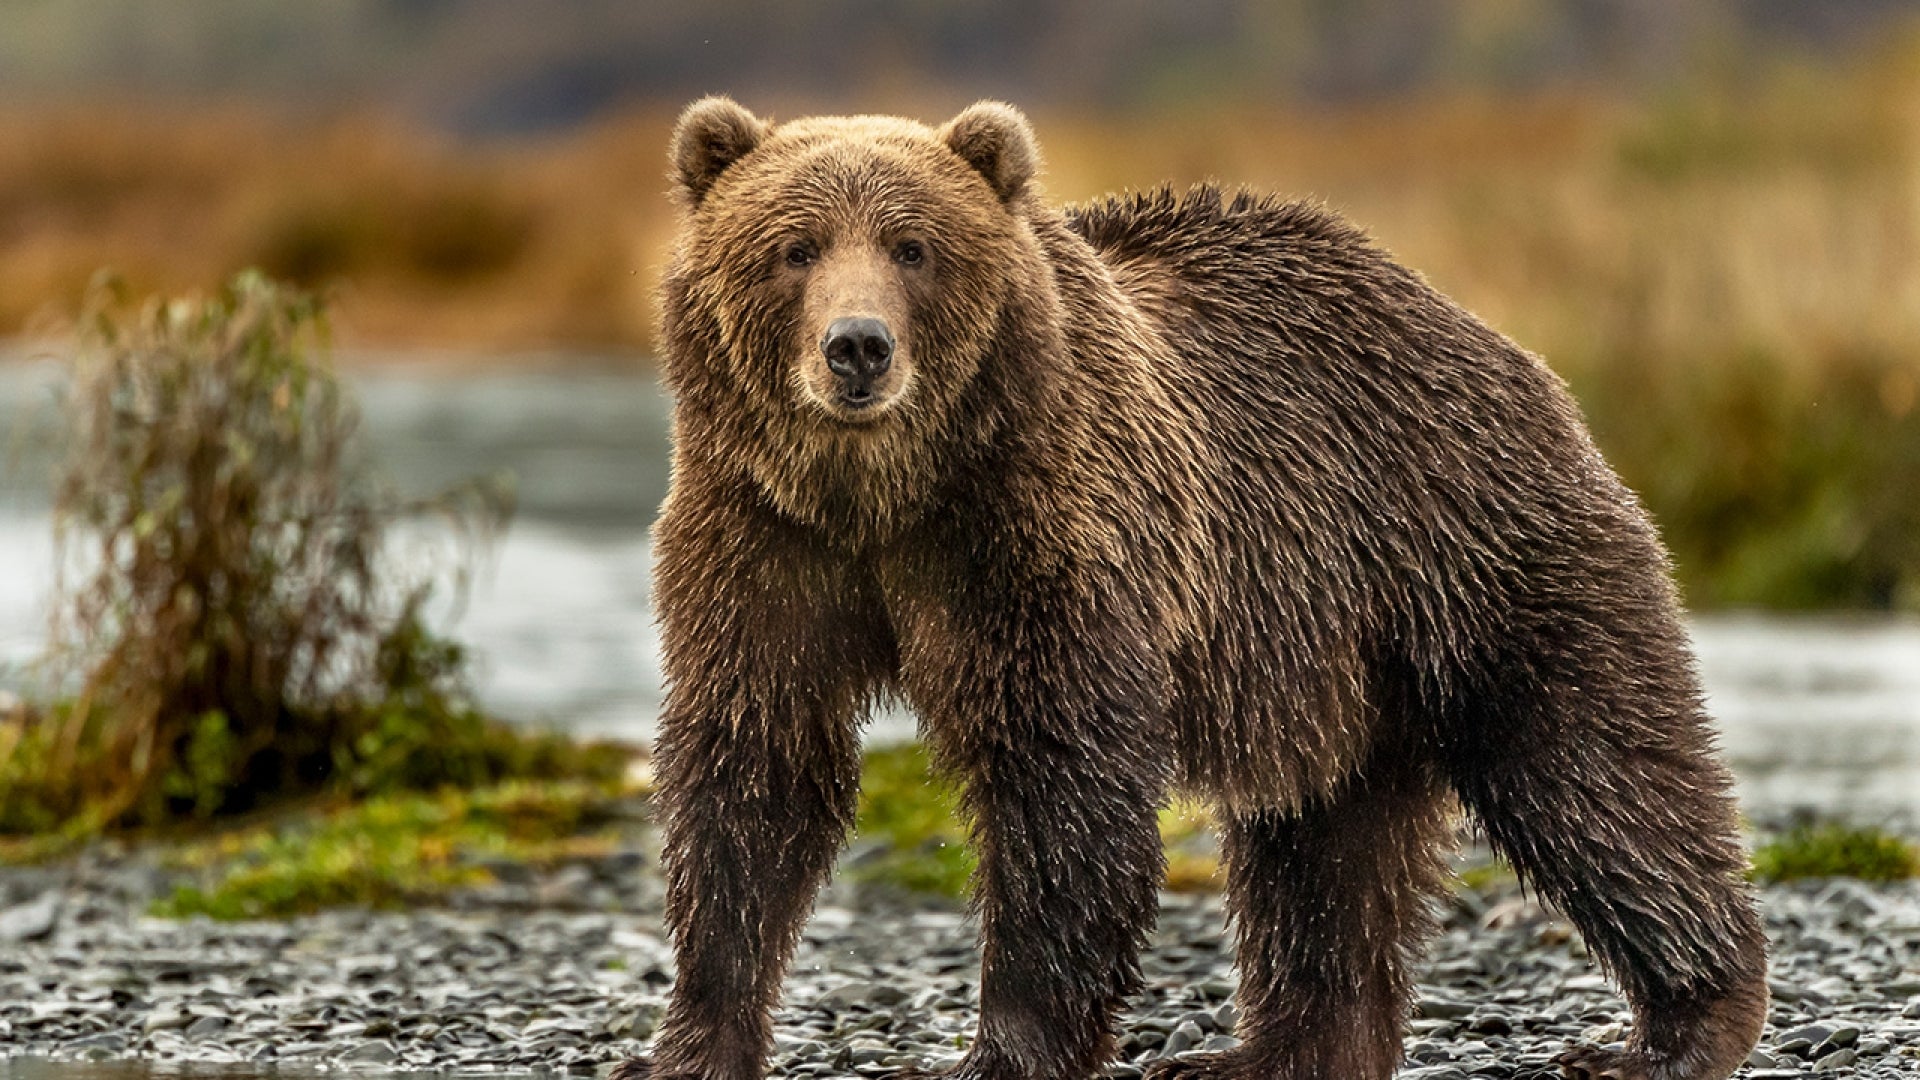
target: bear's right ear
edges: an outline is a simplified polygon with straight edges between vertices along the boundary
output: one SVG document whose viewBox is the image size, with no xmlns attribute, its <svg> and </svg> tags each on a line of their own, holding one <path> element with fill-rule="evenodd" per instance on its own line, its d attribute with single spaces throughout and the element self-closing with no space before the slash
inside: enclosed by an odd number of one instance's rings
<svg viewBox="0 0 1920 1080">
<path fill-rule="evenodd" d="M 1039 158 L 1036 140 L 1024 115 L 1011 105 L 995 101 L 981 101 L 965 109 L 942 129 L 941 136 L 948 147 L 983 176 L 1003 202 L 1010 201 L 1024 190 L 1038 168 Z"/>
<path fill-rule="evenodd" d="M 671 145 L 673 176 L 688 206 L 697 206 L 715 181 L 727 168 L 757 147 L 767 133 L 767 125 L 737 103 L 726 97 L 712 96 L 693 103 L 682 114 L 674 130 Z"/>
</svg>

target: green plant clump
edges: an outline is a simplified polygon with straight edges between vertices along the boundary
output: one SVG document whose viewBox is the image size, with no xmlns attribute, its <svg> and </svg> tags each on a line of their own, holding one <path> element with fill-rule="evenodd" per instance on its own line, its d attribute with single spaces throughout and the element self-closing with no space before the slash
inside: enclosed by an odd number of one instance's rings
<svg viewBox="0 0 1920 1080">
<path fill-rule="evenodd" d="M 968 844 L 968 831 L 958 811 L 959 799 L 952 783 L 934 771 L 923 748 L 915 743 L 874 748 L 865 753 L 856 832 L 859 841 L 879 843 L 876 850 L 850 867 L 854 880 L 869 884 L 882 884 L 912 892 L 955 898 L 964 896 L 977 861 Z M 1175 892 L 1208 892 L 1220 887 L 1219 860 L 1209 812 L 1197 804 L 1183 801 L 1160 811 L 1159 827 L 1167 856 L 1166 887 Z"/>
<path fill-rule="evenodd" d="M 1574 384 L 1608 458 L 1645 500 L 1673 552 L 1684 592 L 1693 606 L 1798 609 L 1920 610 L 1920 501 L 1910 496 L 1920 485 L 1920 379 L 1905 358 L 1868 354 L 1834 356 L 1816 370 L 1801 370 L 1773 355 L 1757 351 L 1638 372 L 1626 361 L 1575 374 Z"/>
<path fill-rule="evenodd" d="M 865 754 L 855 834 L 862 840 L 881 840 L 884 848 L 852 869 L 855 880 L 871 884 L 887 884 L 911 891 L 951 897 L 963 896 L 976 861 L 966 842 L 967 830 L 958 817 L 957 792 L 933 771 L 923 748 L 914 743 L 872 749 Z"/>
<path fill-rule="evenodd" d="M 1752 856 L 1752 876 L 1756 881 L 1767 883 L 1813 878 L 1846 877 L 1872 881 L 1892 881 L 1920 877 L 1920 850 L 1904 839 L 1873 828 L 1856 827 L 1838 823 L 1802 824 L 1759 845 Z"/>
<path fill-rule="evenodd" d="M 434 582 L 400 586 L 382 576 L 386 525 L 403 513 L 438 509 L 470 541 L 490 537 L 509 513 L 504 486 L 477 484 L 421 505 L 397 506 L 376 498 L 354 445 L 356 414 L 325 358 L 326 326 L 317 300 L 248 272 L 207 300 L 150 302 L 135 309 L 104 285 L 92 294 L 67 401 L 72 450 L 58 484 L 56 509 L 63 557 L 56 644 L 80 688 L 72 699 L 0 717 L 0 840 L 31 836 L 30 852 L 44 853 L 105 830 L 232 814 L 306 792 L 370 793 L 493 784 L 514 777 L 618 777 L 627 752 L 518 733 L 483 716 L 470 701 L 461 647 L 429 631 L 421 614 Z"/>
<path fill-rule="evenodd" d="M 513 781 L 472 791 L 444 788 L 434 793 L 400 792 L 340 803 L 299 821 L 253 827 L 180 848 L 171 857 L 177 868 L 199 872 L 197 884 L 179 886 L 151 908 L 160 917 L 203 915 L 218 919 L 281 918 L 339 906 L 394 908 L 436 899 L 455 889 L 485 884 L 492 878 L 487 864 L 496 860 L 540 864 L 608 852 L 620 839 L 608 823 L 618 787 L 577 781 L 549 782 Z"/>
</svg>

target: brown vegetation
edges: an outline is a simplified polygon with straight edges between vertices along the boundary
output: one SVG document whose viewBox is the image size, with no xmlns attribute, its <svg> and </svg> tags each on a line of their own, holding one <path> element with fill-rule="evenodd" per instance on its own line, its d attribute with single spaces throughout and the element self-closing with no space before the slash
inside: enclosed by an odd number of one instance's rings
<svg viewBox="0 0 1920 1080">
<path fill-rule="evenodd" d="M 154 301 L 132 308 L 105 287 L 95 290 L 84 319 L 84 343 L 65 396 L 71 446 L 58 486 L 56 512 L 64 552 L 54 657 L 78 695 L 0 715 L 0 856 L 23 834 L 36 850 L 83 840 L 104 829 L 229 814 L 318 789 L 357 793 L 481 785 L 519 776 L 569 775 L 596 752 L 514 733 L 490 721 L 469 704 L 462 649 L 427 630 L 421 615 L 437 577 L 411 581 L 395 567 L 385 528 L 411 507 L 390 505 L 373 489 L 354 443 L 355 413 L 324 355 L 321 311 L 313 299 L 249 272 L 204 301 Z M 495 485 L 477 482 L 442 496 L 433 506 L 475 541 L 504 525 L 510 496 Z M 454 550 L 452 585 L 464 584 L 466 553 Z M 618 772 L 620 756 L 588 771 Z"/>
<path fill-rule="evenodd" d="M 1788 70 L 1758 85 L 1698 90 L 1633 105 L 1593 96 L 1443 99 L 1324 111 L 1188 110 L 1141 116 L 1036 115 L 1053 197 L 1075 201 L 1117 189 L 1212 179 L 1322 198 L 1354 217 L 1445 290 L 1568 369 L 1618 353 L 1657 361 L 1761 350 L 1814 362 L 1847 348 L 1914 350 L 1920 325 L 1920 206 L 1915 205 L 1920 49 L 1891 53 L 1860 72 Z M 661 146 L 674 102 L 539 143 L 464 145 L 367 114 L 310 124 L 245 110 L 172 111 L 114 107 L 0 111 L 0 333 L 19 332 L 37 310 L 72 311 L 93 271 L 110 264 L 140 289 L 210 288 L 245 264 L 303 284 L 346 284 L 336 311 L 353 340 L 490 346 L 651 346 L 650 286 L 671 223 Z"/>
<path fill-rule="evenodd" d="M 1574 93 L 1521 99 L 1466 96 L 1320 111 L 1231 107 L 1113 116 L 1036 113 L 1052 198 L 1077 201 L 1111 190 L 1212 179 L 1321 198 L 1348 214 L 1451 295 L 1548 360 L 1571 381 L 1605 450 L 1653 508 L 1674 546 L 1693 602 L 1920 607 L 1920 511 L 1901 497 L 1920 477 L 1920 47 L 1911 40 L 1847 71 L 1790 66 L 1637 101 Z M 140 292 L 211 288 L 243 264 L 309 285 L 336 286 L 335 315 L 343 343 L 442 346 L 504 352 L 551 348 L 650 352 L 654 325 L 652 293 L 672 223 L 661 147 L 675 101 L 540 142 L 465 145 L 367 115 L 303 124 L 257 112 L 87 108 L 0 111 L 0 335 L 75 309 L 93 272 L 112 265 Z"/>
</svg>

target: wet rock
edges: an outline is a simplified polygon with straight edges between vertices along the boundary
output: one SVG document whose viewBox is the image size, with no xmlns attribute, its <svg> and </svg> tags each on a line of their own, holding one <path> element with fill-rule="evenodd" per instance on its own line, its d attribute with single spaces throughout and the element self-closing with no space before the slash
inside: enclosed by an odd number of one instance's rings
<svg viewBox="0 0 1920 1080">
<path fill-rule="evenodd" d="M 1828 1054 L 1815 1061 L 1813 1068 L 1815 1073 L 1828 1073 L 1852 1065 L 1857 1057 L 1855 1051 L 1848 1049 L 1841 1049 Z"/>
<path fill-rule="evenodd" d="M 336 1059 L 344 1063 L 369 1064 L 386 1064 L 395 1061 L 398 1056 L 393 1047 L 384 1041 L 372 1040 L 359 1043 L 341 1055 Z"/>
<path fill-rule="evenodd" d="M 130 873 L 111 886 L 59 886 L 63 907 L 45 935 L 0 950 L 0 1055 L 127 1056 L 180 1064 L 253 1060 L 291 1071 L 336 1064 L 412 1070 L 520 1069 L 590 1070 L 643 1051 L 667 997 L 673 967 L 658 913 L 657 868 L 638 863 L 644 882 L 622 892 L 654 898 L 640 911 L 520 909 L 468 896 L 446 911 L 327 913 L 275 924 L 172 922 L 140 916 L 147 887 Z M 915 1061 L 936 1070 L 957 1060 L 978 1021 L 978 955 L 972 927 L 958 911 L 844 907 L 828 901 L 805 930 L 775 1029 L 776 1075 L 833 1078 L 887 1074 Z M 1754 1080 L 1814 1075 L 1890 1077 L 1920 1072 L 1920 992 L 1909 964 L 1920 948 L 1920 885 L 1867 886 L 1872 900 L 1823 906 L 1818 886 L 1762 889 L 1776 982 L 1808 991 L 1773 1007 L 1774 1036 L 1747 1063 Z M 1582 1034 L 1617 1040 L 1628 1016 L 1615 991 L 1540 920 L 1493 928 L 1453 909 L 1419 971 L 1418 1015 L 1410 1022 L 1405 1076 L 1420 1080 L 1529 1080 L 1552 1075 L 1551 1056 Z M 1218 899 L 1168 898 L 1153 945 L 1141 959 L 1147 985 L 1122 1020 L 1120 1077 L 1170 1052 L 1217 1052 L 1235 1045 L 1231 952 Z M 49 878 L 9 880 L 0 870 L 0 899 L 19 905 L 50 894 Z M 521 890 L 534 895 L 554 878 L 530 869 Z"/>
<path fill-rule="evenodd" d="M 1513 1031 L 1512 1023 L 1507 1017 L 1496 1013 L 1487 1013 L 1475 1016 L 1465 1025 L 1468 1031 L 1489 1035 L 1506 1035 Z"/>
<path fill-rule="evenodd" d="M 1466 1080 L 1468 1074 L 1465 1069 L 1455 1065 L 1440 1065 L 1400 1070 L 1395 1080 Z"/>
<path fill-rule="evenodd" d="M 1862 1033 L 1859 1027 L 1842 1023 L 1834 1028 L 1815 1048 L 1814 1055 L 1819 1057 L 1834 1050 L 1853 1046 L 1859 1040 Z"/>
<path fill-rule="evenodd" d="M 1473 1004 L 1434 995 L 1423 994 L 1417 1001 L 1415 1011 L 1417 1016 L 1427 1019 L 1451 1020 L 1467 1017 L 1473 1013 L 1475 1008 Z"/>
<path fill-rule="evenodd" d="M 0 942 L 26 942 L 44 939 L 52 933 L 58 921 L 60 909 L 60 897 L 55 891 L 47 890 L 35 898 L 0 911 Z"/>
</svg>

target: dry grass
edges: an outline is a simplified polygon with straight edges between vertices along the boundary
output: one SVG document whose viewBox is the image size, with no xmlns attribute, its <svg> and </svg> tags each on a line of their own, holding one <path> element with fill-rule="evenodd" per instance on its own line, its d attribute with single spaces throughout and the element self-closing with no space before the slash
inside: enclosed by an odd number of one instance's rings
<svg viewBox="0 0 1920 1080">
<path fill-rule="evenodd" d="M 1328 112 L 1236 109 L 1125 117 L 1037 114 L 1053 196 L 1072 201 L 1130 187 L 1212 179 L 1322 198 L 1347 212 L 1451 294 L 1567 368 L 1620 352 L 1662 362 L 1757 349 L 1814 361 L 1838 348 L 1920 349 L 1920 145 L 1920 47 L 1892 51 L 1858 72 L 1786 70 L 1759 86 L 1700 90 L 1631 105 L 1592 95 L 1508 99 L 1454 98 Z M 335 314 L 349 340 L 509 348 L 562 344 L 650 346 L 651 289 L 673 221 L 664 193 L 664 144 L 673 104 L 542 142 L 474 147 L 366 114 L 311 124 L 241 110 L 174 112 L 116 107 L 0 112 L 0 334 L 22 330 L 36 312 L 74 310 L 90 275 L 110 264 L 143 292 L 211 288 L 245 264 L 303 285 L 344 284 Z"/>
<path fill-rule="evenodd" d="M 1737 85 L 1711 83 L 1638 103 L 1578 92 L 1524 99 L 1458 97 L 1333 111 L 1218 109 L 1125 117 L 1037 114 L 1053 197 L 1073 201 L 1131 187 L 1213 180 L 1320 198 L 1347 213 L 1446 292 L 1552 362 L 1579 394 L 1602 445 L 1666 526 L 1694 603 L 1920 608 L 1920 510 L 1896 495 L 1920 484 L 1920 38 L 1894 44 L 1851 71 L 1785 67 Z M 210 288 L 249 263 L 299 284 L 336 286 L 335 319 L 343 344 L 413 344 L 508 352 L 554 347 L 649 351 L 654 319 L 651 295 L 673 225 L 662 172 L 673 102 L 542 142 L 489 147 L 447 142 L 369 115 L 301 125 L 242 111 L 171 113 L 114 108 L 0 113 L 0 334 L 21 330 L 39 313 L 73 310 L 97 267 L 115 266 L 139 292 Z"/>
<path fill-rule="evenodd" d="M 77 108 L 0 114 L 0 334 L 59 324 L 77 305 L 96 269 L 112 266 L 136 292 L 176 293 L 214 288 L 240 267 L 256 266 L 283 280 L 335 290 L 340 328 L 349 341 L 501 348 L 553 345 L 645 345 L 650 331 L 650 306 L 639 271 L 665 210 L 647 198 L 663 185 L 653 154 L 642 164 L 592 133 L 562 145 L 504 150 L 466 148 L 375 117 L 353 117 L 313 126 L 281 123 L 256 112 Z"/>
</svg>

